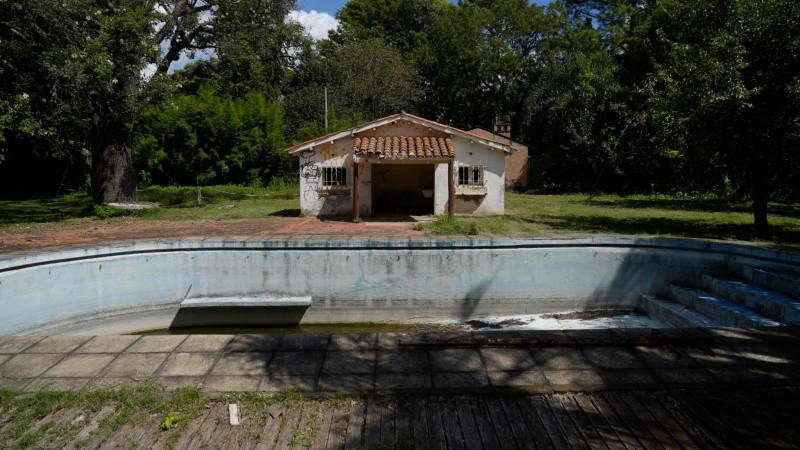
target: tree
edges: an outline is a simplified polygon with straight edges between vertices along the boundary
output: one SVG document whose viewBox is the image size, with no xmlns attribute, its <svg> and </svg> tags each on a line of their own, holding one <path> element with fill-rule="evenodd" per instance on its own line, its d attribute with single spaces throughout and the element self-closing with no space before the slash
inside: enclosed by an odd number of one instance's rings
<svg viewBox="0 0 800 450">
<path fill-rule="evenodd" d="M 653 116 L 662 122 L 673 146 L 700 164 L 712 164 L 728 176 L 744 175 L 742 181 L 751 191 L 755 228 L 762 230 L 767 228 L 767 203 L 771 192 L 792 177 L 799 167 L 798 140 L 800 132 L 800 3 L 793 0 L 767 0 L 756 2 L 745 0 L 662 0 L 659 5 L 653 44 L 661 50 L 655 53 L 654 69 L 645 86 Z"/>
<path fill-rule="evenodd" d="M 138 118 L 134 143 L 134 162 L 140 171 L 139 179 L 148 184 L 175 184 L 182 185 L 222 183 L 261 185 L 288 174 L 291 169 L 292 158 L 284 152 L 283 127 L 280 104 L 276 101 L 268 101 L 263 93 L 253 92 L 242 98 L 234 99 L 228 96 L 217 94 L 212 86 L 203 86 L 193 95 L 178 95 L 143 111 Z"/>
<path fill-rule="evenodd" d="M 365 119 L 370 120 L 409 109 L 414 103 L 417 96 L 416 81 L 414 72 L 410 65 L 399 52 L 386 45 L 379 39 L 369 39 L 348 44 L 338 50 L 332 66 L 335 79 L 332 88 L 334 104 L 338 111 L 346 116 L 361 114 Z"/>
<path fill-rule="evenodd" d="M 400 52 L 404 57 L 410 57 L 421 44 L 424 39 L 423 30 L 448 6 L 444 0 L 350 0 L 337 12 L 337 17 L 340 22 L 340 26 L 333 34 L 333 40 L 341 44 L 352 43 L 372 39 L 380 39 L 385 44 Z"/>
<path fill-rule="evenodd" d="M 101 203 L 134 200 L 136 182 L 131 155 L 132 129 L 137 113 L 166 87 L 170 65 L 184 54 L 207 50 L 218 51 L 221 70 L 228 70 L 228 79 L 238 94 L 253 88 L 273 87 L 282 80 L 282 71 L 290 57 L 285 39 L 297 25 L 284 25 L 284 19 L 294 0 L 244 0 L 236 1 L 214 0 L 64 0 L 57 11 L 45 0 L 4 0 L 0 5 L 0 16 L 11 31 L 4 37 L 12 49 L 34 47 L 40 51 L 32 66 L 26 65 L 24 52 L 6 52 L 14 59 L 4 59 L 4 66 L 14 67 L 11 84 L 17 89 L 29 82 L 32 73 L 42 73 L 44 83 L 39 90 L 44 105 L 37 105 L 31 112 L 32 117 L 47 125 L 45 134 L 58 134 L 65 143 L 74 135 L 90 149 L 92 192 L 95 201 Z M 68 113 L 62 116 L 78 122 L 76 127 L 66 127 L 55 110 Z M 1 117 L 8 117 L 11 103 L 7 96 L 0 108 Z M 141 73 L 149 63 L 155 72 L 151 78 L 142 78 Z"/>
<path fill-rule="evenodd" d="M 399 52 L 379 39 L 373 38 L 361 41 L 356 41 L 340 46 L 328 40 L 304 47 L 298 56 L 302 63 L 292 72 L 285 94 L 284 104 L 291 134 L 297 133 L 302 128 L 306 128 L 305 133 L 318 128 L 311 123 L 324 121 L 324 88 L 328 87 L 329 99 L 329 126 L 335 121 L 340 125 L 355 124 L 364 120 L 370 120 L 413 108 L 415 100 L 419 96 L 416 77 L 413 67 Z"/>
<path fill-rule="evenodd" d="M 418 108 L 425 115 L 463 127 L 488 126 L 498 115 L 509 116 L 516 129 L 523 109 L 525 94 L 535 80 L 540 66 L 539 58 L 549 37 L 558 30 L 558 12 L 547 13 L 543 7 L 529 4 L 526 0 L 479 1 L 462 1 L 458 6 L 450 5 L 434 17 L 425 30 L 424 45 L 419 47 L 414 58 L 423 81 L 423 95 Z"/>
</svg>

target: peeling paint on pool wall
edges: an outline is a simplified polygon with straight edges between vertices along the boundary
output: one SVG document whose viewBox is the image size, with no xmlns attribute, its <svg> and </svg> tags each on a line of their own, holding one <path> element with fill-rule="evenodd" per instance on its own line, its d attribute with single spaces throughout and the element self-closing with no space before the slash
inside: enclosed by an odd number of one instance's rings
<svg viewBox="0 0 800 450">
<path fill-rule="evenodd" d="M 670 282 L 693 281 L 705 273 L 723 270 L 728 262 L 735 261 L 759 266 L 800 267 L 799 254 L 738 245 L 677 239 L 615 238 L 460 240 L 225 241 L 215 242 L 196 240 L 144 243 L 26 255 L 0 260 L 0 334 L 59 333 L 120 333 L 170 327 L 185 299 L 223 297 L 312 297 L 312 304 L 302 313 L 301 323 L 382 322 L 407 322 L 590 309 L 638 306 L 643 294 L 661 292 Z M 263 324 L 275 319 L 265 308 Z"/>
</svg>

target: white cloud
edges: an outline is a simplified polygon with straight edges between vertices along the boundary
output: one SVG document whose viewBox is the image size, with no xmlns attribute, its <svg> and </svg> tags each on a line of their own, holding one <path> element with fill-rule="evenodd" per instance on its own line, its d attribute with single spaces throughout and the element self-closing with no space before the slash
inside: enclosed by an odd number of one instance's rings
<svg viewBox="0 0 800 450">
<path fill-rule="evenodd" d="M 319 12 L 313 9 L 309 12 L 297 10 L 290 12 L 287 16 L 287 20 L 298 22 L 304 26 L 313 39 L 318 40 L 327 38 L 329 30 L 334 29 L 339 26 L 339 21 L 331 15 L 325 12 Z"/>
</svg>

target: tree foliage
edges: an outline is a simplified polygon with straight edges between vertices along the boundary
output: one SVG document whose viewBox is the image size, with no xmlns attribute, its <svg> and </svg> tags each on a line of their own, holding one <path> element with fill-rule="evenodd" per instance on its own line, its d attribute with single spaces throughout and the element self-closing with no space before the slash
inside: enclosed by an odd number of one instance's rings
<svg viewBox="0 0 800 450">
<path fill-rule="evenodd" d="M 13 87 L 0 105 L 0 121 L 5 124 L 15 114 L 26 112 L 22 86 L 35 78 L 44 101 L 30 110 L 30 118 L 44 125 L 38 130 L 5 127 L 2 136 L 32 132 L 69 145 L 67 149 L 88 148 L 90 152 L 92 193 L 96 202 L 126 201 L 135 199 L 136 180 L 131 153 L 134 120 L 146 103 L 153 102 L 169 83 L 168 72 L 170 65 L 185 53 L 212 50 L 218 52 L 220 77 L 233 93 L 240 95 L 252 89 L 267 90 L 275 97 L 289 59 L 287 42 L 291 27 L 283 21 L 293 1 L 227 0 L 64 0 L 57 10 L 46 0 L 3 0 L 0 11 L 9 48 L 3 55 L 4 75 Z M 150 63 L 156 72 L 149 78 L 142 78 L 141 73 Z M 36 50 L 34 61 L 24 61 L 30 53 L 26 49 Z M 21 66 L 19 70 L 7 69 Z"/>
<path fill-rule="evenodd" d="M 217 95 L 211 87 L 205 85 L 194 95 L 180 95 L 142 112 L 137 122 L 137 134 L 134 147 L 134 154 L 140 180 L 147 184 L 175 184 L 179 185 L 208 184 L 239 184 L 260 185 L 267 184 L 277 177 L 287 176 L 293 166 L 290 157 L 284 153 L 283 125 L 280 104 L 276 101 L 268 101 L 263 94 L 254 92 L 240 99 Z"/>
</svg>

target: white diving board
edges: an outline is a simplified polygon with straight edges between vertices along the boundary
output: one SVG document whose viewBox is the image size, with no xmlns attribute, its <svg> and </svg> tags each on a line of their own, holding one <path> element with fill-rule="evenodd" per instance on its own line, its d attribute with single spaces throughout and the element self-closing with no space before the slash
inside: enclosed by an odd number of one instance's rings
<svg viewBox="0 0 800 450">
<path fill-rule="evenodd" d="M 225 307 L 309 307 L 312 302 L 312 296 L 300 297 L 278 297 L 265 296 L 261 297 L 202 297 L 186 299 L 181 302 L 180 307 L 186 308 Z"/>
</svg>

